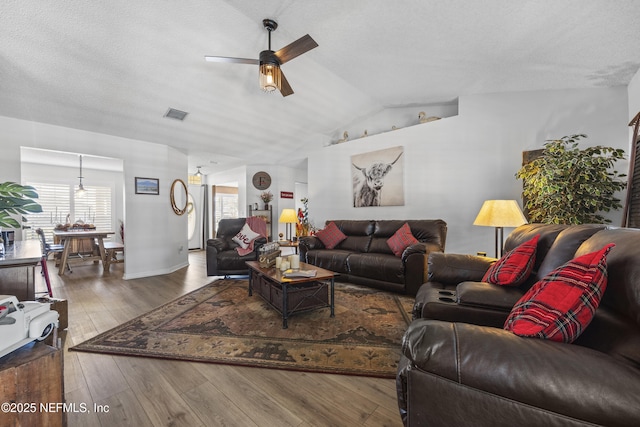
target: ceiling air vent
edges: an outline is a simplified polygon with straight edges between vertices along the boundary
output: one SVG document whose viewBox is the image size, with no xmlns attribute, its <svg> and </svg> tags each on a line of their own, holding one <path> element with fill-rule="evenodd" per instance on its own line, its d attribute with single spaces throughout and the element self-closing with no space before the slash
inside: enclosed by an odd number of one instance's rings
<svg viewBox="0 0 640 427">
<path fill-rule="evenodd" d="M 188 113 L 183 111 L 172 108 L 169 108 L 165 114 L 164 113 L 164 117 L 166 117 L 178 120 L 183 121 Z"/>
</svg>

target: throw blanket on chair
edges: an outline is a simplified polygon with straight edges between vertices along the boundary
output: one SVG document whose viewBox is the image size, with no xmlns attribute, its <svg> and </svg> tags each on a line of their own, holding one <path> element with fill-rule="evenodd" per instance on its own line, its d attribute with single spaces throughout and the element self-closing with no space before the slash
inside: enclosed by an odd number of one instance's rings
<svg viewBox="0 0 640 427">
<path fill-rule="evenodd" d="M 253 216 L 255 217 L 249 217 L 246 219 L 246 223 L 253 231 L 257 233 L 261 236 L 266 238 L 267 236 L 266 221 L 261 217 Z M 254 248 L 254 238 L 249 244 L 245 250 L 241 247 L 237 247 L 236 249 L 239 255 L 243 256 L 253 252 Z"/>
</svg>

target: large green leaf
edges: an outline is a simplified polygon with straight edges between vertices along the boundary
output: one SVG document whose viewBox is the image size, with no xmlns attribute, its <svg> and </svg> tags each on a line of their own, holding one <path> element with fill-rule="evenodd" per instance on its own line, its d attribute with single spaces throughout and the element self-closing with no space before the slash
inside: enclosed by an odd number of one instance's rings
<svg viewBox="0 0 640 427">
<path fill-rule="evenodd" d="M 25 186 L 12 182 L 0 183 L 0 227 L 13 228 L 20 228 L 20 223 L 11 215 L 19 215 L 25 223 L 26 219 L 23 215 L 42 212 L 42 207 L 33 199 L 37 199 L 38 195 L 36 189 L 30 186 Z"/>
</svg>

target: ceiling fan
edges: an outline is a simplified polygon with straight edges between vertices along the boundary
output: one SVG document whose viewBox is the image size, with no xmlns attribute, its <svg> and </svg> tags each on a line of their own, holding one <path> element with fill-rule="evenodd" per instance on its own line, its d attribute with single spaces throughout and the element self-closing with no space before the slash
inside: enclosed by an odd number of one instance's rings
<svg viewBox="0 0 640 427">
<path fill-rule="evenodd" d="M 263 19 L 263 26 L 268 32 L 268 50 L 261 51 L 258 59 L 254 59 L 214 56 L 205 56 L 205 60 L 211 62 L 237 63 L 255 65 L 259 65 L 260 79 L 260 85 L 263 90 L 267 92 L 280 91 L 283 97 L 295 93 L 292 89 L 280 68 L 281 65 L 314 48 L 319 45 L 308 34 L 304 36 L 275 52 L 271 50 L 271 32 L 275 31 L 278 25 L 274 20 L 268 19 Z"/>
</svg>

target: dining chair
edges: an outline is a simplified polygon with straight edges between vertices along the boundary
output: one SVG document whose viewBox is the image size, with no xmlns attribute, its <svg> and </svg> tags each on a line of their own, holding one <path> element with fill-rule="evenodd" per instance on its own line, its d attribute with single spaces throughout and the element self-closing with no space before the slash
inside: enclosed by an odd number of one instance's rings
<svg viewBox="0 0 640 427">
<path fill-rule="evenodd" d="M 64 249 L 64 244 L 47 243 L 44 232 L 40 227 L 35 230 L 38 235 L 40 240 L 42 251 L 42 257 L 41 261 L 42 273 L 44 277 L 48 292 L 49 296 L 53 298 L 51 285 L 49 276 L 48 271 L 47 261 L 51 253 L 62 253 Z M 67 267 L 70 273 L 72 272 L 70 267 L 67 263 Z"/>
</svg>

